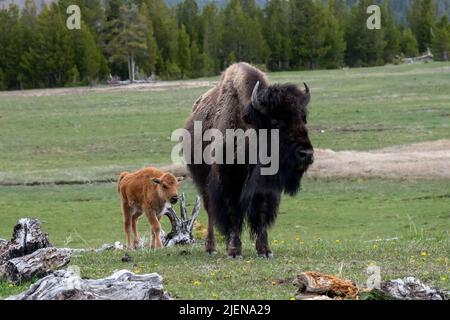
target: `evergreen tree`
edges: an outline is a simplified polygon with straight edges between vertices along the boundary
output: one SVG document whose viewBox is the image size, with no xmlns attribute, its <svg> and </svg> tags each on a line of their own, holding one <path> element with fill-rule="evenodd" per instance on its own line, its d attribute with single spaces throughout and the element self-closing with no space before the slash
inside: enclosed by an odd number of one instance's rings
<svg viewBox="0 0 450 320">
<path fill-rule="evenodd" d="M 289 35 L 289 25 L 288 21 L 289 9 L 289 2 L 285 0 L 273 0 L 268 2 L 265 11 L 266 18 L 263 27 L 264 37 L 270 52 L 268 60 L 268 68 L 275 71 L 280 70 L 285 70 L 289 68 L 289 62 L 291 54 L 291 45 Z"/>
<path fill-rule="evenodd" d="M 141 55 L 137 58 L 137 62 L 139 65 L 147 75 L 151 75 L 156 72 L 156 68 L 158 52 L 158 46 L 154 34 L 153 26 L 151 18 L 149 14 L 149 11 L 146 3 L 145 2 L 141 4 L 140 10 L 141 14 L 145 16 L 146 24 L 147 28 L 146 33 L 146 45 L 147 49 L 145 53 Z"/>
<path fill-rule="evenodd" d="M 80 30 L 73 30 L 71 34 L 73 38 L 74 56 L 75 64 L 80 76 L 80 79 L 87 83 L 91 83 L 100 78 L 101 78 L 102 56 L 100 49 L 97 45 L 95 39 L 86 25 L 83 22 Z"/>
<path fill-rule="evenodd" d="M 29 48 L 23 55 L 20 63 L 21 69 L 30 77 L 23 77 L 28 80 L 25 86 L 43 86 L 47 87 L 62 86 L 71 79 L 73 78 L 74 66 L 75 66 L 73 53 L 74 51 L 71 35 L 65 24 L 65 15 L 63 16 L 59 7 L 55 2 L 49 7 L 44 7 L 37 19 L 35 34 L 36 34 L 36 40 L 33 46 Z"/>
<path fill-rule="evenodd" d="M 290 0 L 291 14 L 290 18 L 291 30 L 290 36 L 292 45 L 292 53 L 291 64 L 297 68 L 301 67 L 309 69 L 316 69 L 329 49 L 324 46 L 326 36 L 327 24 L 324 11 L 322 7 L 318 5 L 312 0 Z"/>
<path fill-rule="evenodd" d="M 178 57 L 177 49 L 178 37 L 177 31 L 178 31 L 176 18 L 166 5 L 164 0 L 145 0 L 149 11 L 149 16 L 153 25 L 153 30 L 158 50 L 158 57 L 156 63 L 156 73 L 165 78 L 172 78 L 174 74 L 179 74 L 180 69 L 176 64 Z"/>
<path fill-rule="evenodd" d="M 347 49 L 345 55 L 345 61 L 347 65 L 354 67 L 365 67 L 369 66 L 382 65 L 384 62 L 383 56 L 386 45 L 384 38 L 384 31 L 383 27 L 379 30 L 369 30 L 367 27 L 367 20 L 368 16 L 366 12 L 368 6 L 373 3 L 369 0 L 360 0 L 352 9 L 346 27 L 345 34 L 345 38 L 347 45 Z"/>
<path fill-rule="evenodd" d="M 382 25 L 384 29 L 384 39 L 386 44 L 383 56 L 385 63 L 393 63 L 399 55 L 400 53 L 401 32 L 395 22 L 392 10 L 391 11 L 390 1 L 386 0 L 382 7 L 382 11 L 381 15 L 382 19 Z"/>
<path fill-rule="evenodd" d="M 416 39 L 411 29 L 409 28 L 408 28 L 403 31 L 400 45 L 401 49 L 401 52 L 407 57 L 414 57 L 418 55 L 418 44 Z"/>
<path fill-rule="evenodd" d="M 335 68 L 341 68 L 344 64 L 344 55 L 346 47 L 346 43 L 344 39 L 344 34 L 345 30 L 343 24 L 339 22 L 339 16 L 347 15 L 346 10 L 342 9 L 343 1 L 330 1 L 328 9 L 326 12 L 326 21 L 327 19 L 326 33 L 324 45 L 327 49 L 326 53 L 325 53 L 321 63 L 322 67 L 330 69 Z"/>
<path fill-rule="evenodd" d="M 191 40 L 192 41 L 199 41 L 200 20 L 199 9 L 196 0 L 184 0 L 177 5 L 176 10 L 176 15 L 179 28 L 184 25 L 186 32 Z"/>
<path fill-rule="evenodd" d="M 420 52 L 425 52 L 431 46 L 434 26 L 436 18 L 436 6 L 434 0 L 414 0 L 413 4 L 410 11 L 408 19 L 411 28 L 415 35 L 418 42 Z"/>
<path fill-rule="evenodd" d="M 449 61 L 450 55 L 449 56 L 450 46 L 450 27 L 449 22 L 447 16 L 443 16 L 439 22 L 436 26 L 434 34 L 432 41 L 432 51 L 434 55 L 434 59 L 441 61 Z"/>
<path fill-rule="evenodd" d="M 238 61 L 247 61 L 251 63 L 263 63 L 267 52 L 266 49 L 266 45 L 262 35 L 262 29 L 259 21 L 257 15 L 246 15 L 241 5 L 240 0 L 230 0 L 223 12 L 223 41 L 224 57 L 228 57 L 231 52 L 233 52 Z M 250 10 L 251 6 L 247 2 L 247 10 Z"/>
<path fill-rule="evenodd" d="M 217 7 L 213 4 L 209 4 L 204 7 L 201 20 L 202 24 L 201 32 L 203 41 L 202 50 L 208 66 L 205 70 L 206 75 L 218 74 L 223 69 L 224 63 L 222 43 L 223 23 Z"/>
<path fill-rule="evenodd" d="M 110 21 L 111 31 L 107 49 L 110 55 L 110 61 L 127 61 L 129 79 L 132 83 L 135 80 L 136 60 L 140 56 L 145 55 L 147 49 L 147 39 L 146 35 L 147 27 L 147 22 L 144 14 L 141 13 L 136 5 L 130 2 L 127 2 L 119 8 L 119 18 Z"/>
<path fill-rule="evenodd" d="M 187 33 L 184 25 L 183 24 L 178 32 L 178 65 L 180 69 L 181 73 L 181 77 L 184 78 L 189 74 L 190 74 L 191 68 L 190 44 L 189 36 Z"/>
</svg>

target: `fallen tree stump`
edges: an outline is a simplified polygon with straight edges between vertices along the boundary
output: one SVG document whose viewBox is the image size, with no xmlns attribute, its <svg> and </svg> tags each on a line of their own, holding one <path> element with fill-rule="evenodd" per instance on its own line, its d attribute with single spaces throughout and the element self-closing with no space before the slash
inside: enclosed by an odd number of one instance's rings
<svg viewBox="0 0 450 320">
<path fill-rule="evenodd" d="M 353 282 L 330 275 L 324 274 L 317 272 L 303 272 L 298 275 L 296 280 L 294 280 L 294 285 L 298 287 L 298 291 L 299 295 L 297 297 L 298 300 L 317 300 L 340 299 L 358 299 L 360 291 Z"/>
<path fill-rule="evenodd" d="M 159 274 L 155 273 L 142 275 L 137 275 L 127 270 L 118 271 L 107 278 L 97 280 L 83 279 L 73 271 L 61 270 L 43 278 L 34 284 L 26 291 L 18 295 L 7 298 L 7 300 L 171 300 L 170 296 L 163 291 L 162 278 Z"/>
<path fill-rule="evenodd" d="M 419 280 L 413 277 L 407 277 L 403 279 L 398 279 L 387 281 L 381 283 L 379 291 L 391 299 L 402 300 L 442 300 L 446 299 L 445 294 L 436 289 L 431 287 L 424 284 Z"/>
<path fill-rule="evenodd" d="M 40 223 L 37 219 L 33 219 L 23 218 L 25 219 L 20 219 L 14 228 L 12 240 L 0 246 L 0 265 L 11 259 L 33 253 L 35 251 L 42 248 L 51 247 L 47 234 L 42 233 Z"/>
<path fill-rule="evenodd" d="M 47 234 L 42 232 L 40 222 L 35 219 L 24 218 L 19 220 L 14 229 L 12 239 L 5 243 L 4 241 L 0 242 L 0 280 L 6 279 L 17 284 L 30 280 L 35 277 L 41 277 L 47 275 L 50 271 L 63 266 L 69 262 L 72 252 L 68 250 L 54 248 L 49 241 Z"/>
<path fill-rule="evenodd" d="M 200 210 L 200 197 L 198 196 L 196 197 L 196 201 L 191 213 L 191 217 L 188 219 L 184 193 L 183 192 L 179 198 L 180 208 L 180 218 L 171 206 L 165 208 L 163 215 L 166 215 L 169 219 L 171 223 L 171 230 L 168 234 L 164 234 L 161 239 L 164 246 L 167 247 L 173 246 L 177 244 L 187 244 L 195 242 L 195 238 L 193 234 L 194 224 L 199 214 Z"/>
<path fill-rule="evenodd" d="M 444 293 L 435 288 L 425 285 L 419 280 L 413 277 L 407 277 L 403 279 L 399 279 L 382 282 L 378 288 L 368 289 L 359 289 L 352 281 L 342 279 L 335 276 L 324 274 L 317 272 L 303 272 L 298 275 L 293 284 L 298 287 L 298 295 L 295 299 L 302 300 L 328 300 L 332 299 L 337 300 L 345 299 L 378 300 L 444 300 L 449 298 Z"/>
<path fill-rule="evenodd" d="M 43 277 L 53 270 L 64 266 L 70 262 L 71 253 L 69 251 L 51 247 L 49 248 L 43 248 L 36 251 L 31 254 L 9 260 L 5 263 L 4 272 L 4 277 L 11 282 L 18 284 L 22 282 L 30 280 L 35 277 Z"/>
</svg>

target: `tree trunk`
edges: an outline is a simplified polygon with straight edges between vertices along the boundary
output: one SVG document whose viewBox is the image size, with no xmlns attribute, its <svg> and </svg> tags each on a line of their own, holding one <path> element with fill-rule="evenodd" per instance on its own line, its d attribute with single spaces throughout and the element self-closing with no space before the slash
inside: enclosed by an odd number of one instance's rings
<svg viewBox="0 0 450 320">
<path fill-rule="evenodd" d="M 17 284 L 30 280 L 35 277 L 43 277 L 53 270 L 65 266 L 70 260 L 71 254 L 70 250 L 66 250 L 54 248 L 42 248 L 31 254 L 9 260 L 5 265 L 4 270 L 4 276 L 8 280 Z"/>
<path fill-rule="evenodd" d="M 129 81 L 132 82 L 132 78 L 131 63 L 131 58 L 132 57 L 128 56 L 127 61 L 128 71 L 129 77 Z"/>
<path fill-rule="evenodd" d="M 18 295 L 7 298 L 7 300 L 171 300 L 170 296 L 163 291 L 162 278 L 159 274 L 155 273 L 143 275 L 137 275 L 127 270 L 116 271 L 111 277 L 97 280 L 83 279 L 73 271 L 61 270 L 53 273 L 35 283 L 26 291 Z"/>
<path fill-rule="evenodd" d="M 135 80 L 135 65 L 134 54 L 131 54 L 131 82 L 133 83 Z"/>
<path fill-rule="evenodd" d="M 33 253 L 35 251 L 42 248 L 51 247 L 47 234 L 42 233 L 40 222 L 35 219 L 20 219 L 14 228 L 12 240 L 5 244 L 4 243 L 0 244 L 0 266 L 11 259 Z"/>
<path fill-rule="evenodd" d="M 0 241 L 0 281 L 4 278 L 16 283 L 29 280 L 35 277 L 41 277 L 49 272 L 53 269 L 63 266 L 69 261 L 71 252 L 67 250 L 53 248 L 48 239 L 48 235 L 41 231 L 41 225 L 39 221 L 35 219 L 20 219 L 14 228 L 12 240 L 5 243 L 5 240 Z"/>
</svg>

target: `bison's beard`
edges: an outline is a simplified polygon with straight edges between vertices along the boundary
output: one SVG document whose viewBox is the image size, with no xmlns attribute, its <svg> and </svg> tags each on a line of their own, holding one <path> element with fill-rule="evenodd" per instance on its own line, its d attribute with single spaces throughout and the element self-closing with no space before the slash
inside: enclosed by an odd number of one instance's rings
<svg viewBox="0 0 450 320">
<path fill-rule="evenodd" d="M 279 173 L 282 187 L 283 187 L 283 191 L 292 196 L 296 194 L 300 191 L 301 185 L 301 180 L 304 174 L 305 170 L 291 169 L 292 170 L 286 169 L 281 169 Z"/>
</svg>

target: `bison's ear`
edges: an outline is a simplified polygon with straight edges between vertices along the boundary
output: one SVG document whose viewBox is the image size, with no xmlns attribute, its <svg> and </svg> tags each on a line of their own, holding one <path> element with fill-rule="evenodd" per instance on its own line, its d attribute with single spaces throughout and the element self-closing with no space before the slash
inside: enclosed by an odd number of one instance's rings
<svg viewBox="0 0 450 320">
<path fill-rule="evenodd" d="M 177 181 L 180 182 L 184 180 L 184 177 L 182 176 L 178 177 L 177 176 Z"/>
<path fill-rule="evenodd" d="M 153 178 L 151 179 L 153 183 L 154 182 L 156 184 L 161 184 L 161 180 L 157 178 Z"/>
</svg>

